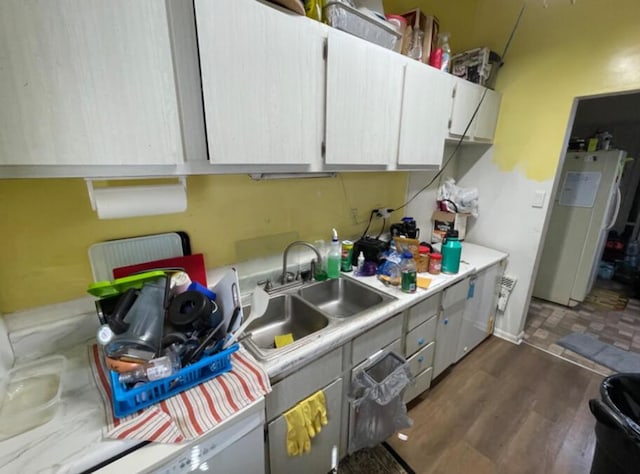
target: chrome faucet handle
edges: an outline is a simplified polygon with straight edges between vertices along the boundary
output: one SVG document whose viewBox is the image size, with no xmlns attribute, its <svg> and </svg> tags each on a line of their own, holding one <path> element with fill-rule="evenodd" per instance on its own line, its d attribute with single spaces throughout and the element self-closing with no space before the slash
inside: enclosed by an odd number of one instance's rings
<svg viewBox="0 0 640 474">
<path fill-rule="evenodd" d="M 257 285 L 264 285 L 264 291 L 270 291 L 273 289 L 273 285 L 270 279 L 267 278 L 266 280 L 259 281 L 258 280 Z"/>
</svg>

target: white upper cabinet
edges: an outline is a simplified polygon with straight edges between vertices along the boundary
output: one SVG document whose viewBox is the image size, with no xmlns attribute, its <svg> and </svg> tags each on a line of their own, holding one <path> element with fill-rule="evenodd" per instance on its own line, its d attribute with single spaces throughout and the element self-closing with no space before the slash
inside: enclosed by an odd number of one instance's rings
<svg viewBox="0 0 640 474">
<path fill-rule="evenodd" d="M 459 139 L 464 133 L 466 139 L 484 142 L 492 142 L 494 137 L 501 95 L 496 92 L 459 78 L 452 77 L 454 84 L 453 102 L 449 130 L 450 137 Z M 482 102 L 474 120 L 467 129 L 468 124 L 482 99 Z"/>
<path fill-rule="evenodd" d="M 450 76 L 416 61 L 408 60 L 405 71 L 398 160 L 398 164 L 413 167 L 440 167 L 442 162 L 449 115 L 452 105 L 452 92 L 453 82 Z"/>
<path fill-rule="evenodd" d="M 453 78 L 454 83 L 453 96 L 453 103 L 449 130 L 449 134 L 453 137 L 458 138 L 464 135 L 466 139 L 473 136 L 473 129 L 475 124 L 473 123 L 467 128 L 480 99 L 480 88 L 474 84 L 463 79 Z"/>
<path fill-rule="evenodd" d="M 481 89 L 486 92 L 475 121 L 474 138 L 477 140 L 492 142 L 494 138 L 501 99 L 501 94 L 489 89 Z"/>
<path fill-rule="evenodd" d="M 350 35 L 336 30 L 329 30 L 328 35 L 328 49 L 327 60 L 325 161 L 326 165 L 368 165 L 380 166 L 395 162 L 397 158 L 404 68 L 405 60 L 402 56 Z"/>
<path fill-rule="evenodd" d="M 196 130 L 190 118 L 183 122 L 180 100 L 187 102 L 194 97 L 180 96 L 179 87 L 198 95 L 199 83 L 196 55 L 189 51 L 195 47 L 195 29 L 191 21 L 191 31 L 183 31 L 174 42 L 172 17 L 175 13 L 179 21 L 193 14 L 191 5 L 174 5 L 154 0 L 69 0 L 65 1 L 5 0 L 0 3 L 0 135 L 0 165 L 172 165 L 184 163 L 187 152 L 198 153 L 197 141 L 201 142 L 200 159 L 206 159 L 204 129 Z M 187 72 L 188 61 L 184 61 L 178 71 L 173 54 L 186 52 L 193 55 L 192 68 Z M 192 34 L 194 44 L 188 45 L 188 34 Z"/>
<path fill-rule="evenodd" d="M 214 164 L 307 164 L 320 157 L 323 126 L 324 70 L 322 25 L 303 17 L 284 13 L 273 7 L 253 0 L 196 0 L 195 6 L 210 162 Z"/>
</svg>

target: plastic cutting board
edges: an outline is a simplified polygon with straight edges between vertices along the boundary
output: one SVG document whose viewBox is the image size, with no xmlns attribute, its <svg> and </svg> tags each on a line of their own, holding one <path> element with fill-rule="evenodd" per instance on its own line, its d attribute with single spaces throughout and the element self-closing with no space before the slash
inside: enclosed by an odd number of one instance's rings
<svg viewBox="0 0 640 474">
<path fill-rule="evenodd" d="M 177 233 L 165 233 L 146 236 L 115 240 L 94 244 L 89 249 L 89 258 L 93 276 L 95 282 L 113 280 L 113 269 L 119 267 L 168 258 L 183 256 L 182 237 Z"/>
</svg>

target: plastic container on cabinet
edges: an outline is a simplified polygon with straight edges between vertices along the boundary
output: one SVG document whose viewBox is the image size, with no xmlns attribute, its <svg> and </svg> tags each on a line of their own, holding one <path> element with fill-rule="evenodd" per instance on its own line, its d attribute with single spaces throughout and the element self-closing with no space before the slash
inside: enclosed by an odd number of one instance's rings
<svg viewBox="0 0 640 474">
<path fill-rule="evenodd" d="M 67 358 L 60 355 L 55 355 L 42 358 L 26 364 L 12 368 L 2 382 L 0 393 L 0 440 L 6 439 L 37 427 L 51 420 L 56 414 L 60 404 L 62 389 L 61 380 Z"/>
</svg>

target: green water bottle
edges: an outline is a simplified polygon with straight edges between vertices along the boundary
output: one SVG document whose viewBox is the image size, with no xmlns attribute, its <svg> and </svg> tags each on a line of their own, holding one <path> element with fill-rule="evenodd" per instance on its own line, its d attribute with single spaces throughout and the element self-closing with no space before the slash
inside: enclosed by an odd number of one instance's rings
<svg viewBox="0 0 640 474">
<path fill-rule="evenodd" d="M 441 271 L 444 273 L 453 274 L 458 273 L 460 264 L 462 247 L 461 243 L 459 240 L 459 235 L 457 230 L 448 230 L 441 247 L 442 259 L 442 264 Z"/>
</svg>

